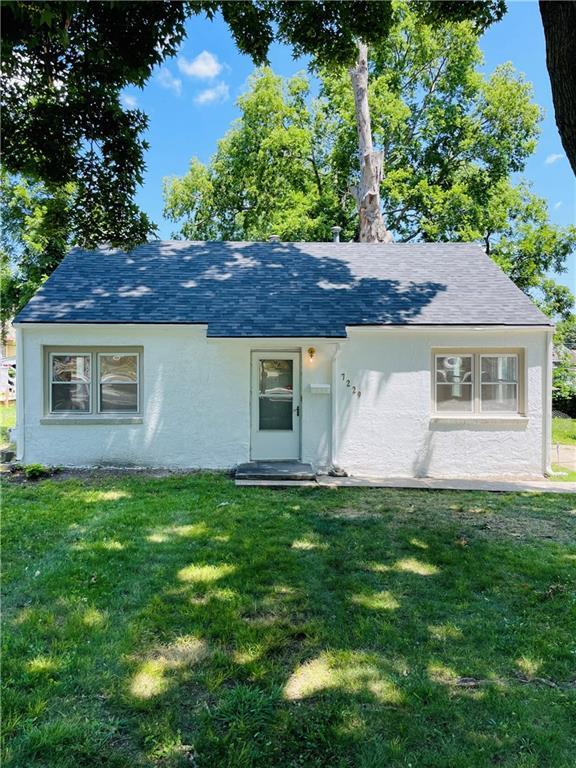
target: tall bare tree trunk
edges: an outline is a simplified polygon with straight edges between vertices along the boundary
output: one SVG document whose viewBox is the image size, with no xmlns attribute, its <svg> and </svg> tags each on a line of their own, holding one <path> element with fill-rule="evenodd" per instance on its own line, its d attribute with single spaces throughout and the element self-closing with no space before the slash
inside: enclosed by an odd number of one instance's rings
<svg viewBox="0 0 576 768">
<path fill-rule="evenodd" d="M 350 70 L 351 81 L 354 94 L 356 119 L 358 133 L 361 179 L 356 191 L 356 197 L 360 219 L 359 236 L 360 242 L 390 242 L 393 238 L 386 228 L 381 210 L 380 191 L 383 169 L 383 153 L 373 149 L 371 123 L 368 99 L 368 71 L 367 46 L 359 41 L 356 66 Z"/>
<path fill-rule="evenodd" d="M 561 2 L 554 0 L 540 0 L 540 11 L 544 29 L 546 44 L 546 57 L 552 92 L 556 122 L 563 146 L 574 173 L 576 174 L 576 2 L 572 0 Z"/>
</svg>

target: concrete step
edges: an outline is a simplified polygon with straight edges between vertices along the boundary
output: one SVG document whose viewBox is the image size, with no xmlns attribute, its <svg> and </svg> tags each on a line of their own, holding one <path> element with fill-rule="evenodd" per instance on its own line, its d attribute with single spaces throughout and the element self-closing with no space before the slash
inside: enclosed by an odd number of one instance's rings
<svg viewBox="0 0 576 768">
<path fill-rule="evenodd" d="M 314 481 L 316 476 L 310 464 L 294 461 L 255 461 L 238 465 L 236 469 L 235 477 L 236 481 L 255 480 L 282 481 Z"/>
<path fill-rule="evenodd" d="M 318 487 L 316 480 L 274 480 L 252 479 L 242 479 L 234 481 L 237 487 L 256 487 L 279 488 L 289 488 L 293 487 L 297 488 L 308 487 Z"/>
</svg>

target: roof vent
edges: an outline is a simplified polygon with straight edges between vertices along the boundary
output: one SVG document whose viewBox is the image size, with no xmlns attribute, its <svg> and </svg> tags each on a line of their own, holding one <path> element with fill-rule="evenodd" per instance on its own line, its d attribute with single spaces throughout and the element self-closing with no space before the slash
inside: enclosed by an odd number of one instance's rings
<svg viewBox="0 0 576 768">
<path fill-rule="evenodd" d="M 276 243 L 280 242 L 280 236 L 278 235 L 270 235 L 268 239 L 270 243 L 271 242 Z"/>
<path fill-rule="evenodd" d="M 333 242 L 338 243 L 340 242 L 340 233 L 342 229 L 343 228 L 339 226 L 335 226 L 331 228 Z"/>
</svg>

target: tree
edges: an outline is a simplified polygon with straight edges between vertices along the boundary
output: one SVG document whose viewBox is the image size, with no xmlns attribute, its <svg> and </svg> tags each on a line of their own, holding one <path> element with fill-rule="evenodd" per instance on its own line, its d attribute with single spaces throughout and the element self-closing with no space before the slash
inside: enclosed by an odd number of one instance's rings
<svg viewBox="0 0 576 768">
<path fill-rule="evenodd" d="M 394 6 L 389 2 L 374 3 L 367 0 L 344 0 L 337 2 L 254 0 L 233 3 L 222 0 L 188 0 L 184 2 L 150 2 L 115 0 L 88 3 L 77 0 L 6 0 L 2 5 L 2 51 L 3 163 L 14 182 L 41 191 L 42 197 L 56 196 L 47 207 L 59 209 L 62 190 L 74 195 L 75 203 L 67 208 L 68 233 L 65 240 L 89 247 L 103 241 L 127 248 L 148 238 L 155 230 L 154 224 L 136 205 L 133 198 L 143 176 L 147 117 L 139 110 L 124 108 L 119 95 L 127 85 L 143 87 L 157 65 L 176 52 L 185 34 L 185 22 L 189 15 L 203 13 L 210 18 L 221 12 L 240 51 L 250 54 L 256 62 L 263 62 L 273 39 L 289 44 L 296 54 L 310 54 L 319 64 L 350 64 L 354 58 L 358 37 L 370 44 L 385 38 L 394 22 Z M 447 8 L 446 14 L 477 18 L 483 25 L 501 16 L 502 0 L 453 4 L 459 8 Z M 4 306 L 12 313 L 37 282 L 33 276 L 15 292 L 10 278 L 3 281 Z M 31 263 L 19 264 L 21 249 L 12 250 L 12 266 L 4 258 L 4 269 L 26 281 Z M 52 248 L 45 256 L 34 251 L 39 271 L 54 269 L 60 258 Z M 48 243 L 51 232 L 48 218 L 39 217 L 47 227 L 43 241 Z M 423 13 L 434 12 L 434 3 L 420 3 Z"/>
<path fill-rule="evenodd" d="M 576 174 L 576 84 L 574 76 L 576 69 L 576 0 L 538 0 L 546 45 L 546 62 L 551 85 L 556 122 L 561 140 L 574 173 Z M 450 20 L 474 19 L 478 25 L 486 26 L 502 17 L 506 11 L 506 3 L 502 0 L 498 2 L 479 2 L 463 0 L 433 0 L 420 3 L 420 12 L 422 16 L 437 23 L 443 23 Z"/>
<path fill-rule="evenodd" d="M 78 241 L 89 246 L 101 241 L 128 244 L 144 240 L 154 229 L 148 217 L 132 202 L 136 189 L 142 180 L 146 142 L 141 138 L 148 121 L 140 110 L 124 109 L 120 102 L 120 91 L 129 84 L 143 86 L 154 66 L 175 52 L 184 35 L 185 12 L 181 3 L 73 2 L 5 2 L 2 7 L 2 54 L 3 164 L 9 173 L 21 176 L 31 183 L 43 183 L 47 191 L 72 183 L 77 187 L 80 207 L 76 212 L 74 225 Z"/>
<path fill-rule="evenodd" d="M 565 320 L 558 323 L 556 329 L 556 333 L 558 342 L 566 347 L 567 349 L 576 350 L 576 316 L 573 315 Z"/>
<path fill-rule="evenodd" d="M 573 411 L 576 405 L 576 369 L 574 365 L 574 361 L 567 349 L 561 346 L 555 346 L 556 360 L 553 369 L 552 385 L 553 391 L 553 401 L 556 408 L 561 411 L 566 410 Z"/>
<path fill-rule="evenodd" d="M 103 241 L 127 245 L 144 239 L 154 230 L 151 221 L 132 203 L 136 188 L 142 179 L 146 142 L 141 138 L 148 121 L 142 111 L 122 108 L 119 92 L 128 85 L 144 86 L 154 67 L 176 52 L 185 34 L 185 18 L 202 12 L 211 18 L 221 11 L 239 49 L 262 63 L 274 38 L 291 45 L 296 54 L 311 54 L 319 63 L 352 62 L 358 37 L 370 43 L 385 38 L 393 22 L 393 6 L 389 3 L 371 3 L 366 0 L 327 2 L 256 0 L 235 3 L 207 0 L 180 2 L 76 2 L 69 0 L 23 2 L 8 0 L 2 4 L 2 56 L 3 156 L 6 169 L 33 182 L 58 185 L 75 182 L 82 206 L 76 217 L 78 240 L 88 245 Z M 499 3 L 471 3 L 465 13 L 478 13 L 480 7 L 497 8 Z"/>
<path fill-rule="evenodd" d="M 576 0 L 540 0 L 539 4 L 546 42 L 546 59 L 551 85 L 556 122 L 562 143 L 573 170 L 576 175 Z"/>
<path fill-rule="evenodd" d="M 165 214 L 173 221 L 182 223 L 178 235 L 190 239 L 265 239 L 272 233 L 291 240 L 323 240 L 332 225 L 339 223 L 341 217 L 339 201 L 329 173 L 330 124 L 321 106 L 308 102 L 309 86 L 305 76 L 297 76 L 284 83 L 281 78 L 265 67 L 250 78 L 249 91 L 238 99 L 242 114 L 219 144 L 217 151 L 208 168 L 194 158 L 185 177 L 164 179 Z"/>
<path fill-rule="evenodd" d="M 513 182 L 535 148 L 541 111 L 531 100 L 531 87 L 508 64 L 498 68 L 489 78 L 477 71 L 481 60 L 477 30 L 468 22 L 456 22 L 440 27 L 423 23 L 414 12 L 402 6 L 397 23 L 384 44 L 373 46 L 369 92 L 374 145 L 382 152 L 386 170 L 380 184 L 383 218 L 398 241 L 478 240 L 524 291 L 534 296 L 551 315 L 569 315 L 573 299 L 569 291 L 546 276 L 551 270 L 561 271 L 576 242 L 576 229 L 556 227 L 549 222 L 546 203 L 532 194 L 527 184 Z M 166 215 L 180 225 L 179 236 L 261 239 L 275 231 L 286 239 L 329 239 L 332 224 L 343 226 L 343 237 L 359 239 L 357 208 L 351 191 L 359 182 L 355 105 L 345 67 L 337 71 L 321 70 L 321 98 L 310 101 L 303 77 L 298 78 L 298 110 L 289 99 L 290 88 L 268 70 L 255 76 L 240 103 L 242 118 L 222 140 L 212 161 L 206 167 L 195 161 L 188 175 L 165 182 Z"/>
<path fill-rule="evenodd" d="M 361 242 L 389 242 L 392 238 L 385 225 L 381 209 L 380 190 L 383 172 L 383 151 L 374 149 L 368 94 L 368 50 L 365 43 L 358 43 L 358 55 L 356 66 L 350 70 L 350 75 L 354 97 L 356 125 L 358 136 L 358 151 L 360 171 L 359 183 L 354 189 L 359 215 L 359 238 Z"/>
<path fill-rule="evenodd" d="M 13 316 L 16 309 L 26 303 L 41 284 L 58 265 L 71 242 L 70 233 L 70 222 L 76 202 L 72 185 L 49 189 L 41 183 L 33 184 L 10 176 L 3 170 L 0 175 L 1 185 L 0 210 L 2 225 L 0 236 L 0 279 L 2 286 L 2 301 L 0 307 L 0 320 L 3 332 L 8 320 Z"/>
<path fill-rule="evenodd" d="M 141 111 L 123 108 L 120 101 L 121 90 L 128 85 L 143 87 L 156 65 L 175 53 L 185 34 L 185 22 L 188 15 L 203 13 L 210 18 L 221 12 L 240 51 L 250 54 L 256 62 L 263 62 L 273 39 L 289 44 L 296 54 L 309 54 L 319 66 L 352 65 L 358 38 L 371 47 L 384 41 L 395 27 L 397 11 L 403 4 L 354 0 L 331 2 L 252 0 L 231 3 L 223 0 L 188 0 L 184 2 L 83 2 L 72 0 L 38 0 L 34 2 L 5 1 L 2 6 L 2 54 L 3 160 L 8 172 L 27 185 L 41 184 L 45 195 L 57 194 L 73 183 L 77 203 L 69 208 L 69 240 L 88 246 L 105 241 L 127 248 L 154 233 L 154 225 L 134 203 L 134 193 L 143 176 L 146 144 L 142 137 L 148 119 Z M 501 17 L 505 10 L 504 0 L 423 0 L 410 6 L 417 17 L 438 24 L 468 19 L 477 32 Z M 58 263 L 52 255 L 44 263 Z"/>
<path fill-rule="evenodd" d="M 569 318 L 559 321 L 556 326 L 554 336 L 554 354 L 555 360 L 553 370 L 553 403 L 555 408 L 576 418 L 576 367 L 573 353 L 576 348 L 576 316 L 572 314 Z"/>
<path fill-rule="evenodd" d="M 220 10 L 239 48 L 262 62 L 274 37 L 292 45 L 296 53 L 311 53 L 321 61 L 350 59 L 356 34 L 373 41 L 386 33 L 393 19 L 387 3 L 350 2 L 330 3 L 257 1 L 234 3 L 206 1 L 172 2 L 19 2 L 7 0 L 2 7 L 2 52 L 3 162 L 10 173 L 19 174 L 32 183 L 41 182 L 49 188 L 74 182 L 79 193 L 74 226 L 77 241 L 88 246 L 104 241 L 126 246 L 144 240 L 154 232 L 154 225 L 133 203 L 136 188 L 142 181 L 146 143 L 141 137 L 148 120 L 140 110 L 123 108 L 119 92 L 128 85 L 143 86 L 158 63 L 175 54 L 185 34 L 185 21 L 189 15 L 204 12 L 211 18 Z"/>
</svg>

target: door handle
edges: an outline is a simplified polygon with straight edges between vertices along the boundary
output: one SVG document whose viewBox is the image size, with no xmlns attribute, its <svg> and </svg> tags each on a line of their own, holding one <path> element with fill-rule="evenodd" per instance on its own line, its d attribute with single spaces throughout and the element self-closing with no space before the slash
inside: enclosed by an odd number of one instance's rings
<svg viewBox="0 0 576 768">
<path fill-rule="evenodd" d="M 300 415 L 300 407 L 299 405 L 295 407 L 296 416 L 299 417 Z"/>
</svg>

